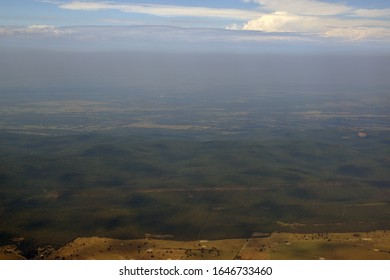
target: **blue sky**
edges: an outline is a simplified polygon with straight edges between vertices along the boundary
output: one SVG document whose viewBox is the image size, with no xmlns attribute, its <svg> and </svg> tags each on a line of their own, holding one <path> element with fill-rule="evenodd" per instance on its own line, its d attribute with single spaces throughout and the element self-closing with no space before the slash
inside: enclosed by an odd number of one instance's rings
<svg viewBox="0 0 390 280">
<path fill-rule="evenodd" d="M 27 38 L 31 41 L 44 38 L 60 42 L 65 38 L 69 40 L 98 40 L 105 39 L 122 43 L 130 38 L 138 41 L 143 40 L 145 44 L 155 43 L 160 41 L 183 42 L 212 42 L 251 45 L 269 44 L 271 45 L 284 43 L 315 46 L 327 44 L 363 46 L 381 46 L 382 50 L 390 45 L 390 0 L 373 0 L 369 1 L 355 0 L 243 0 L 191 0 L 187 1 L 169 0 L 138 0 L 132 1 L 118 0 L 102 1 L 98 0 L 82 1 L 56 0 L 2 0 L 0 4 L 0 39 L 9 40 Z M 111 27 L 111 31 L 107 31 L 106 27 Z M 127 31 L 122 27 L 128 27 Z"/>
</svg>

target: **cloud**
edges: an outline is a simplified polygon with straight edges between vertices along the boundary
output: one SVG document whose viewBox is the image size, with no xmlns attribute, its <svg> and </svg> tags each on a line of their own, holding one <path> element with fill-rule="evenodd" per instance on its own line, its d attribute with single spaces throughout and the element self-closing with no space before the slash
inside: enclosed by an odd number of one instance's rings
<svg viewBox="0 0 390 280">
<path fill-rule="evenodd" d="M 18 46 L 26 46 L 32 43 L 36 46 L 68 48 L 95 49 L 138 49 L 142 50 L 163 48 L 172 49 L 178 48 L 195 50 L 199 47 L 201 49 L 211 49 L 220 51 L 231 48 L 242 48 L 251 47 L 255 43 L 258 50 L 257 43 L 261 42 L 262 48 L 269 46 L 274 46 L 278 44 L 282 41 L 294 41 L 298 42 L 309 39 L 302 35 L 283 33 L 267 33 L 239 30 L 231 30 L 208 28 L 184 28 L 169 26 L 147 26 L 143 25 L 133 26 L 90 26 L 68 27 L 58 27 L 39 25 L 35 26 L 21 27 L 0 27 L 0 39 L 3 43 L 7 41 L 11 42 L 16 38 Z"/>
<path fill-rule="evenodd" d="M 152 26 L 141 25 L 135 26 L 81 26 L 59 27 L 38 25 L 23 27 L 0 26 L 0 38 L 1 44 L 0 49 L 28 49 L 47 50 L 99 52 L 116 51 L 122 52 L 135 51 L 170 52 L 174 51 L 207 52 L 286 53 L 303 52 L 308 53 L 339 52 L 343 53 L 360 52 L 376 52 L 389 54 L 388 43 L 376 42 L 360 42 L 356 45 L 338 39 L 350 36 L 354 38 L 365 36 L 382 36 L 383 30 L 361 28 L 359 32 L 345 29 L 333 29 L 325 32 L 331 32 L 325 36 L 320 37 L 296 32 L 264 32 L 245 30 L 231 30 L 208 28 L 184 28 L 158 25 Z"/>
<path fill-rule="evenodd" d="M 357 9 L 355 10 L 354 10 L 353 14 L 359 17 L 378 18 L 380 18 L 385 17 L 390 18 L 390 9 Z"/>
<path fill-rule="evenodd" d="M 351 7 L 341 4 L 324 2 L 320 1 L 312 0 L 250 0 L 246 2 L 252 2 L 260 4 L 262 8 L 264 8 L 270 11 L 284 12 L 294 14 L 300 15 L 323 16 L 335 15 L 343 13 L 351 12 Z"/>
<path fill-rule="evenodd" d="M 42 32 L 52 31 L 55 27 L 56 26 L 46 25 L 29 25 L 31 26 L 27 26 L 26 30 L 29 31 L 44 31 Z"/>
<path fill-rule="evenodd" d="M 264 32 L 296 32 L 315 35 L 315 36 L 348 40 L 390 40 L 390 23 L 389 19 L 390 13 L 390 9 L 357 9 L 351 6 L 314 0 L 246 0 L 246 2 L 254 2 L 259 4 L 261 10 L 264 10 L 264 14 L 257 18 L 247 21 L 242 27 L 243 30 L 256 30 Z"/>
<path fill-rule="evenodd" d="M 16 36 L 21 35 L 46 35 L 50 37 L 63 35 L 75 33 L 71 29 L 63 28 L 59 28 L 55 26 L 49 25 L 31 25 L 29 26 L 24 27 L 4 26 L 0 26 L 0 35 L 12 35 Z"/>
<path fill-rule="evenodd" d="M 321 0 L 241 0 L 245 2 L 257 3 L 259 7 L 253 10 L 237 9 L 227 9 L 193 6 L 168 5 L 156 4 L 139 4 L 110 1 L 72 1 L 40 0 L 49 3 L 53 3 L 62 9 L 80 11 L 99 11 L 112 10 L 127 13 L 134 13 L 152 15 L 162 17 L 179 17 L 186 18 L 191 17 L 217 19 L 234 20 L 225 27 L 229 30 L 244 30 L 268 32 L 274 33 L 281 32 L 287 32 L 304 34 L 319 37 L 333 38 L 349 40 L 390 40 L 389 32 L 390 28 L 390 9 L 363 9 L 354 7 L 341 2 L 328 2 Z M 138 24 L 132 20 L 123 22 L 114 18 L 102 21 L 114 24 Z"/>
<path fill-rule="evenodd" d="M 39 2 L 51 4 L 54 4 L 59 5 L 63 3 L 62 1 L 50 0 L 39 0 Z"/>
<path fill-rule="evenodd" d="M 328 37 L 345 39 L 356 40 L 360 40 L 369 38 L 370 39 L 375 39 L 379 40 L 385 38 L 390 39 L 390 30 L 385 28 L 369 27 L 357 27 L 353 28 L 336 28 L 328 30 L 325 32 L 325 36 Z"/>
<path fill-rule="evenodd" d="M 262 16 L 260 18 L 247 22 L 243 27 L 244 30 L 257 30 L 265 32 L 316 32 L 321 29 L 323 29 L 321 23 L 319 23 L 316 17 L 308 16 L 301 16 L 293 14 L 289 14 L 284 12 L 277 12 Z"/>
<path fill-rule="evenodd" d="M 60 4 L 59 7 L 63 9 L 74 10 L 92 11 L 107 10 L 117 10 L 122 12 L 147 14 L 151 15 L 167 17 L 202 17 L 225 18 L 244 20 L 252 19 L 261 15 L 262 14 L 256 11 L 233 9 L 222 9 L 203 7 L 177 6 L 173 5 L 143 4 L 127 4 L 108 2 L 72 1 L 72 2 Z"/>
</svg>

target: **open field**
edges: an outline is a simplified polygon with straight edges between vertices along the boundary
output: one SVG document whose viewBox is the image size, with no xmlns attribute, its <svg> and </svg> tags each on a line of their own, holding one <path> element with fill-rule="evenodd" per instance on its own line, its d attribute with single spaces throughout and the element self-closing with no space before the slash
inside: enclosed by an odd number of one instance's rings
<svg viewBox="0 0 390 280">
<path fill-rule="evenodd" d="M 78 238 L 72 242 L 56 250 L 50 246 L 38 249 L 39 254 L 35 258 L 39 259 L 86 260 L 90 259 L 101 260 L 120 260 L 129 259 L 148 260 L 167 259 L 180 260 L 230 260 L 234 259 L 253 260 L 305 259 L 310 260 L 322 259 L 335 260 L 351 259 L 360 260 L 390 260 L 390 231 L 376 231 L 376 232 L 307 234 L 290 233 L 256 234 L 247 239 L 204 240 L 192 241 L 176 241 L 164 239 L 155 239 L 154 235 L 147 238 L 134 240 L 120 240 L 107 238 L 89 237 Z M 0 255 L 3 259 L 6 255 Z"/>
</svg>

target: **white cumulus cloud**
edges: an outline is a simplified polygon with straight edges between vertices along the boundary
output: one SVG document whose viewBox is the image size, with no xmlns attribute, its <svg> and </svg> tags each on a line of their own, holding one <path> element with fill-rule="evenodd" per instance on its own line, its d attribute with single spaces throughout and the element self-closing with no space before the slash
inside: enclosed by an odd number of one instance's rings
<svg viewBox="0 0 390 280">
<path fill-rule="evenodd" d="M 259 17 L 249 20 L 243 25 L 242 29 L 247 30 L 254 30 L 266 32 L 296 32 L 315 35 L 315 36 L 351 40 L 362 40 L 366 39 L 385 40 L 390 40 L 390 9 L 360 9 L 340 3 L 332 3 L 315 0 L 246 0 L 246 2 L 254 2 L 259 4 L 259 9 L 265 13 Z"/>
<path fill-rule="evenodd" d="M 308 16 L 301 16 L 293 14 L 289 14 L 284 12 L 276 12 L 274 13 L 268 14 L 260 17 L 260 18 L 247 22 L 243 27 L 244 30 L 257 30 L 265 32 L 316 32 L 323 29 L 322 24 L 318 21 L 316 17 Z"/>
</svg>

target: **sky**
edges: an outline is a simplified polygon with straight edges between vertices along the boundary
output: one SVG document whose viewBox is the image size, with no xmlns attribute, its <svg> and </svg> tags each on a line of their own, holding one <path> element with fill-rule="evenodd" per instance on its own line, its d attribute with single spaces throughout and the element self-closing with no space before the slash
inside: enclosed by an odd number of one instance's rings
<svg viewBox="0 0 390 280">
<path fill-rule="evenodd" d="M 128 1 L 122 0 L 102 1 L 98 0 L 84 1 L 49 0 L 2 0 L 0 4 L 0 47 L 10 47 L 17 46 L 41 48 L 112 48 L 159 49 L 220 50 L 224 49 L 273 51 L 284 50 L 299 52 L 332 50 L 382 52 L 387 53 L 390 45 L 390 0 L 372 0 L 368 1 L 356 0 L 192 0 L 185 1 L 173 0 L 142 0 Z"/>
<path fill-rule="evenodd" d="M 37 87 L 51 83 L 55 86 L 62 84 L 73 85 L 77 88 L 84 84 L 131 85 L 144 81 L 143 88 L 158 83 L 162 88 L 169 79 L 174 84 L 180 79 L 190 84 L 197 80 L 200 86 L 204 81 L 215 81 L 223 85 L 228 81 L 239 84 L 244 80 L 250 84 L 259 80 L 265 82 L 289 81 L 294 84 L 301 82 L 318 81 L 330 84 L 341 84 L 372 85 L 376 88 L 388 88 L 390 67 L 390 0 L 384 0 L 223 0 L 133 0 L 98 0 L 82 1 L 60 0 L 0 0 L 0 86 Z"/>
</svg>

